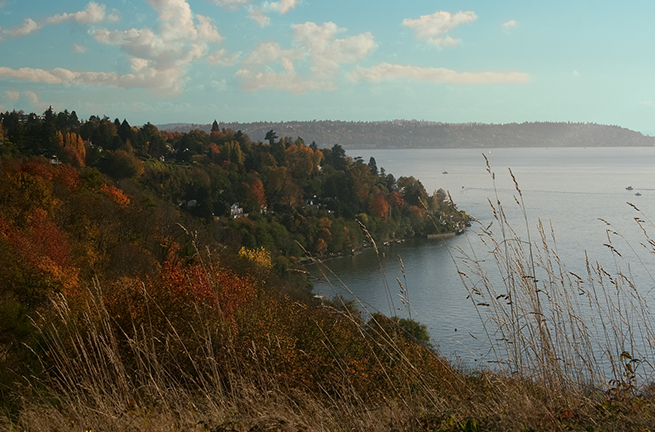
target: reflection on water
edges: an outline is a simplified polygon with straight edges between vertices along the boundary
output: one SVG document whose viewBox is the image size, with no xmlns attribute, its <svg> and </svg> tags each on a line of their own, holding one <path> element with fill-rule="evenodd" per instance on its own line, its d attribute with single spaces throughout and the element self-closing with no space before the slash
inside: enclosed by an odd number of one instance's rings
<svg viewBox="0 0 655 432">
<path fill-rule="evenodd" d="M 317 279 L 315 283 L 315 292 L 329 296 L 339 294 L 352 299 L 351 292 L 362 302 L 361 307 L 371 312 L 380 311 L 388 315 L 393 314 L 403 317 L 408 317 L 408 311 L 399 298 L 400 291 L 399 280 L 407 290 L 413 319 L 426 324 L 441 352 L 448 356 L 472 349 L 483 350 L 479 343 L 471 343 L 472 338 L 469 332 L 479 338 L 479 319 L 466 297 L 466 290 L 457 276 L 455 247 L 459 245 L 466 247 L 467 235 L 439 240 L 412 240 L 380 248 L 379 255 L 371 248 L 353 256 L 327 260 L 320 265 L 310 265 L 309 270 Z M 390 291 L 394 310 L 390 308 L 386 293 L 387 286 Z M 475 356 L 482 356 L 487 352 L 477 352 Z M 466 346 L 461 344 L 463 338 Z"/>
<path fill-rule="evenodd" d="M 498 199 L 502 202 L 508 220 L 523 240 L 529 228 L 533 240 L 537 240 L 536 227 L 540 219 L 544 223 L 548 236 L 552 225 L 555 240 L 553 246 L 568 270 L 580 275 L 586 275 L 586 250 L 592 264 L 599 261 L 611 269 L 615 266 L 612 255 L 604 244 L 608 241 L 607 226 L 599 218 L 610 221 L 614 229 L 636 245 L 643 240 L 643 232 L 635 223 L 636 211 L 625 202 L 633 203 L 646 215 L 655 216 L 655 178 L 652 173 L 655 156 L 654 148 L 543 149 L 495 149 L 488 156 L 492 170 L 496 172 L 495 184 L 488 173 L 480 150 L 377 150 L 347 151 L 350 156 L 375 157 L 378 166 L 397 177 L 411 175 L 419 179 L 430 192 L 439 188 L 448 189 L 458 207 L 475 216 L 485 228 L 493 219 L 490 201 L 496 208 Z M 491 260 L 490 250 L 480 243 L 474 231 L 469 230 L 465 235 L 439 240 L 414 240 L 381 248 L 379 260 L 374 250 L 368 249 L 357 255 L 326 261 L 328 280 L 316 281 L 315 292 L 329 295 L 354 293 L 367 309 L 391 313 L 385 289 L 387 283 L 392 296 L 396 315 L 406 317 L 407 313 L 398 296 L 400 290 L 397 278 L 408 288 L 413 318 L 427 325 L 436 344 L 445 357 L 458 356 L 468 362 L 491 360 L 479 318 L 457 271 L 456 263 L 461 262 L 457 249 L 474 250 L 480 261 Z M 635 254 L 643 254 L 643 249 L 632 251 L 626 245 L 614 244 L 621 250 L 623 259 L 632 264 L 630 270 L 641 292 L 648 293 L 655 284 L 647 272 L 641 271 Z M 527 212 L 527 227 L 522 210 L 515 204 L 515 197 L 520 198 L 508 171 L 510 166 L 519 183 Z M 321 270 L 311 265 L 310 273 L 320 277 Z M 399 256 L 405 267 L 403 276 Z M 489 261 L 491 271 L 495 264 Z"/>
</svg>

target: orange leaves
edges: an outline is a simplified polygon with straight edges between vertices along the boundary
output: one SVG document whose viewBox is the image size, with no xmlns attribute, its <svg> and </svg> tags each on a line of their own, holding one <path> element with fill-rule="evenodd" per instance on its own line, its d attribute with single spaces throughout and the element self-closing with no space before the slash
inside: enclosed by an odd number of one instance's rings
<svg viewBox="0 0 655 432">
<path fill-rule="evenodd" d="M 409 210 L 410 210 L 411 214 L 413 214 L 420 218 L 422 218 L 424 217 L 426 213 L 425 209 L 417 206 L 411 206 Z"/>
<path fill-rule="evenodd" d="M 389 215 L 389 211 L 390 207 L 383 193 L 379 192 L 374 198 L 372 204 L 372 212 L 374 216 L 383 219 L 387 219 Z"/>
<path fill-rule="evenodd" d="M 34 211 L 28 220 L 28 226 L 26 230 L 20 230 L 3 221 L 0 224 L 0 236 L 11 245 L 16 254 L 22 258 L 29 269 L 34 270 L 50 281 L 60 284 L 69 294 L 78 287 L 78 269 L 72 266 L 70 255 L 70 250 L 66 236 L 61 232 L 54 222 L 48 220 L 46 211 L 39 208 Z"/>
<path fill-rule="evenodd" d="M 242 277 L 227 269 L 220 269 L 215 275 L 217 284 L 219 289 L 218 296 L 218 300 L 223 317 L 227 322 L 235 323 L 235 316 L 237 312 L 242 306 L 256 298 L 255 280 L 248 276 Z"/>
<path fill-rule="evenodd" d="M 315 248 L 316 252 L 320 255 L 324 255 L 327 252 L 328 246 L 327 242 L 322 238 L 318 238 Z"/>
<path fill-rule="evenodd" d="M 164 282 L 173 294 L 181 298 L 211 305 L 216 305 L 216 296 L 205 271 L 202 266 L 195 264 L 188 265 L 184 267 L 178 257 L 179 246 L 177 243 L 173 243 L 167 255 L 167 259 L 164 263 L 161 276 Z"/>
<path fill-rule="evenodd" d="M 64 265 L 69 265 L 70 251 L 65 235 L 59 229 L 55 223 L 47 219 L 47 213 L 42 209 L 36 209 L 29 220 L 29 228 L 27 238 L 34 247 L 34 249 L 38 254 L 46 256 L 55 262 Z"/>
<path fill-rule="evenodd" d="M 54 177 L 54 173 L 55 169 L 52 165 L 39 160 L 29 159 L 31 160 L 26 160 L 21 163 L 20 170 L 25 173 L 28 173 L 32 175 L 37 177 L 41 177 L 48 180 L 52 180 Z"/>
<path fill-rule="evenodd" d="M 32 159 L 23 161 L 20 166 L 20 171 L 46 180 L 57 182 L 65 186 L 70 190 L 77 188 L 79 181 L 79 173 L 73 166 L 66 164 L 62 164 L 55 166 L 41 160 L 36 160 Z"/>
<path fill-rule="evenodd" d="M 226 139 L 226 134 L 219 130 L 212 130 L 210 136 L 210 140 L 214 143 L 218 142 L 222 142 Z"/>
<path fill-rule="evenodd" d="M 79 172 L 73 166 L 66 164 L 62 164 L 57 167 L 54 171 L 53 180 L 67 187 L 69 190 L 73 190 L 77 188 L 79 184 Z"/>
<path fill-rule="evenodd" d="M 213 142 L 209 144 L 209 149 L 211 154 L 220 154 L 220 150 L 217 144 Z"/>
<path fill-rule="evenodd" d="M 250 179 L 249 184 L 251 193 L 257 204 L 261 209 L 267 206 L 266 196 L 263 184 L 260 178 L 258 176 Z"/>
<path fill-rule="evenodd" d="M 323 155 L 320 150 L 315 150 L 302 144 L 288 146 L 285 152 L 286 156 L 287 166 L 291 174 L 295 178 L 304 178 L 317 171 Z"/>
<path fill-rule="evenodd" d="M 199 264 L 189 264 L 184 267 L 178 256 L 180 247 L 177 243 L 173 243 L 168 253 L 162 272 L 162 279 L 172 293 L 178 297 L 210 306 L 218 306 L 224 319 L 228 322 L 235 324 L 234 318 L 237 312 L 242 306 L 256 297 L 256 282 L 251 276 L 240 276 L 231 270 L 224 268 L 206 268 Z"/>
<path fill-rule="evenodd" d="M 389 203 L 394 206 L 397 207 L 401 207 L 403 206 L 405 202 L 401 194 L 395 191 L 394 191 L 389 194 Z"/>
<path fill-rule="evenodd" d="M 113 186 L 114 185 L 103 184 L 100 190 L 111 199 L 116 203 L 121 206 L 126 206 L 130 203 L 130 199 L 124 194 L 122 190 Z"/>
</svg>

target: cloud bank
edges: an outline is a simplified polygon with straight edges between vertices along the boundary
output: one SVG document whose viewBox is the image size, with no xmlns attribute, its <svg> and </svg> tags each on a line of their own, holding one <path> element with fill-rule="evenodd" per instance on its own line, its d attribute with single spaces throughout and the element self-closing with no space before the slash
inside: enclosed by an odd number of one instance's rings
<svg viewBox="0 0 655 432">
<path fill-rule="evenodd" d="M 384 80 L 397 79 L 405 79 L 425 81 L 439 83 L 459 84 L 464 85 L 497 84 L 520 84 L 529 82 L 530 78 L 528 74 L 514 71 L 504 72 L 491 71 L 477 72 L 459 72 L 454 70 L 443 68 L 430 68 L 396 64 L 382 63 L 370 68 L 357 68 L 349 74 L 349 79 L 354 82 L 362 80 L 364 81 L 379 82 Z"/>
<path fill-rule="evenodd" d="M 404 19 L 402 24 L 407 27 L 415 30 L 415 39 L 425 41 L 430 44 L 441 48 L 446 47 L 452 47 L 458 45 L 462 40 L 444 35 L 459 25 L 471 23 L 477 20 L 477 16 L 473 11 L 461 12 L 454 14 L 444 11 L 439 11 L 429 15 L 423 15 L 416 19 Z"/>
<path fill-rule="evenodd" d="M 98 23 L 105 21 L 108 18 L 105 12 L 106 6 L 103 4 L 99 4 L 94 2 L 90 2 L 85 10 L 74 13 L 66 13 L 53 16 L 46 19 L 45 22 L 49 24 L 59 24 L 67 21 L 85 24 Z M 115 15 L 112 15 L 112 20 L 116 20 Z"/>
<path fill-rule="evenodd" d="M 11 78 L 19 80 L 55 84 L 70 84 L 125 87 L 124 88 L 140 87 L 170 93 L 180 92 L 189 65 L 207 54 L 209 44 L 221 42 L 222 38 L 211 19 L 201 15 L 193 16 L 189 4 L 184 0 L 147 0 L 158 14 L 160 27 L 158 32 L 145 28 L 134 28 L 126 30 L 110 30 L 99 28 L 90 32 L 96 41 L 103 44 L 119 46 L 127 55 L 131 68 L 131 73 L 123 74 L 112 72 L 101 72 L 75 71 L 63 68 L 48 69 L 26 68 L 14 69 L 0 66 L 0 77 Z M 104 8 L 98 8 L 92 2 L 84 13 L 57 15 L 55 21 L 72 20 L 83 22 L 93 22 L 103 19 Z"/>
<path fill-rule="evenodd" d="M 2 31 L 2 35 L 13 37 L 23 37 L 37 32 L 45 25 L 57 25 L 66 22 L 74 22 L 82 24 L 94 24 L 106 21 L 115 22 L 119 20 L 120 14 L 115 10 L 109 15 L 106 14 L 106 5 L 94 2 L 90 2 L 85 10 L 72 13 L 65 13 L 52 16 L 45 19 L 39 23 L 30 18 L 26 18 L 22 25 L 6 30 Z"/>
<path fill-rule="evenodd" d="M 12 37 L 20 37 L 29 35 L 38 31 L 41 29 L 41 25 L 37 23 L 30 18 L 24 20 L 22 25 L 13 28 L 5 31 L 3 33 Z"/>
<path fill-rule="evenodd" d="M 131 86 L 145 78 L 153 81 L 146 87 L 167 91 L 180 92 L 188 65 L 207 55 L 209 44 L 218 43 L 223 39 L 211 19 L 202 15 L 194 16 L 188 3 L 184 0 L 147 0 L 158 14 L 160 26 L 158 33 L 146 27 L 121 30 L 96 29 L 91 34 L 100 43 L 118 46 L 127 54 L 134 74 L 123 75 L 122 79 L 112 80 L 122 87 L 126 81 Z"/>
<path fill-rule="evenodd" d="M 337 38 L 339 34 L 346 32 L 345 28 L 340 28 L 333 22 L 318 24 L 311 21 L 292 26 L 294 42 L 297 48 L 284 49 L 276 42 L 261 43 L 245 58 L 242 69 L 236 75 L 241 80 L 243 89 L 251 92 L 268 88 L 288 91 L 297 94 L 311 90 L 330 91 L 337 89 L 336 84 L 329 79 L 339 74 L 343 64 L 355 63 L 368 55 L 375 48 L 375 41 L 372 34 L 368 32 L 345 38 Z M 306 63 L 309 59 L 309 76 L 303 76 L 296 71 L 296 64 L 300 61 Z M 282 71 L 275 71 L 274 66 L 281 67 Z"/>
<path fill-rule="evenodd" d="M 250 7 L 248 17 L 255 22 L 261 27 L 265 27 L 270 23 L 270 19 L 264 12 L 261 8 L 257 7 Z"/>
</svg>

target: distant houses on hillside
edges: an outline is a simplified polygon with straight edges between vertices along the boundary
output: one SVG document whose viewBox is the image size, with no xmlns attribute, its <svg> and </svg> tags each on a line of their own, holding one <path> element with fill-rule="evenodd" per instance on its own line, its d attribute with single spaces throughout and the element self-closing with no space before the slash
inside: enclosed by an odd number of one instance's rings
<svg viewBox="0 0 655 432">
<path fill-rule="evenodd" d="M 245 213 L 243 208 L 239 206 L 239 202 L 236 202 L 231 205 L 230 210 L 230 215 L 232 219 L 236 219 L 242 217 L 248 217 L 248 213 Z"/>
</svg>

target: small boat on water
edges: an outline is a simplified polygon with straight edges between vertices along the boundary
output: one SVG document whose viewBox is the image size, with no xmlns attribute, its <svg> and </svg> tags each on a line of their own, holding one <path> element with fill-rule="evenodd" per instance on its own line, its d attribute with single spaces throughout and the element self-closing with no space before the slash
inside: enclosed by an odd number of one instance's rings
<svg viewBox="0 0 655 432">
<path fill-rule="evenodd" d="M 634 189 L 633 188 L 632 186 L 628 186 L 627 188 L 626 186 L 626 190 L 630 191 Z"/>
<path fill-rule="evenodd" d="M 447 171 L 443 171 L 442 174 L 448 174 L 448 172 Z"/>
<path fill-rule="evenodd" d="M 639 192 L 638 192 L 634 195 L 639 196 L 643 195 Z"/>
</svg>

